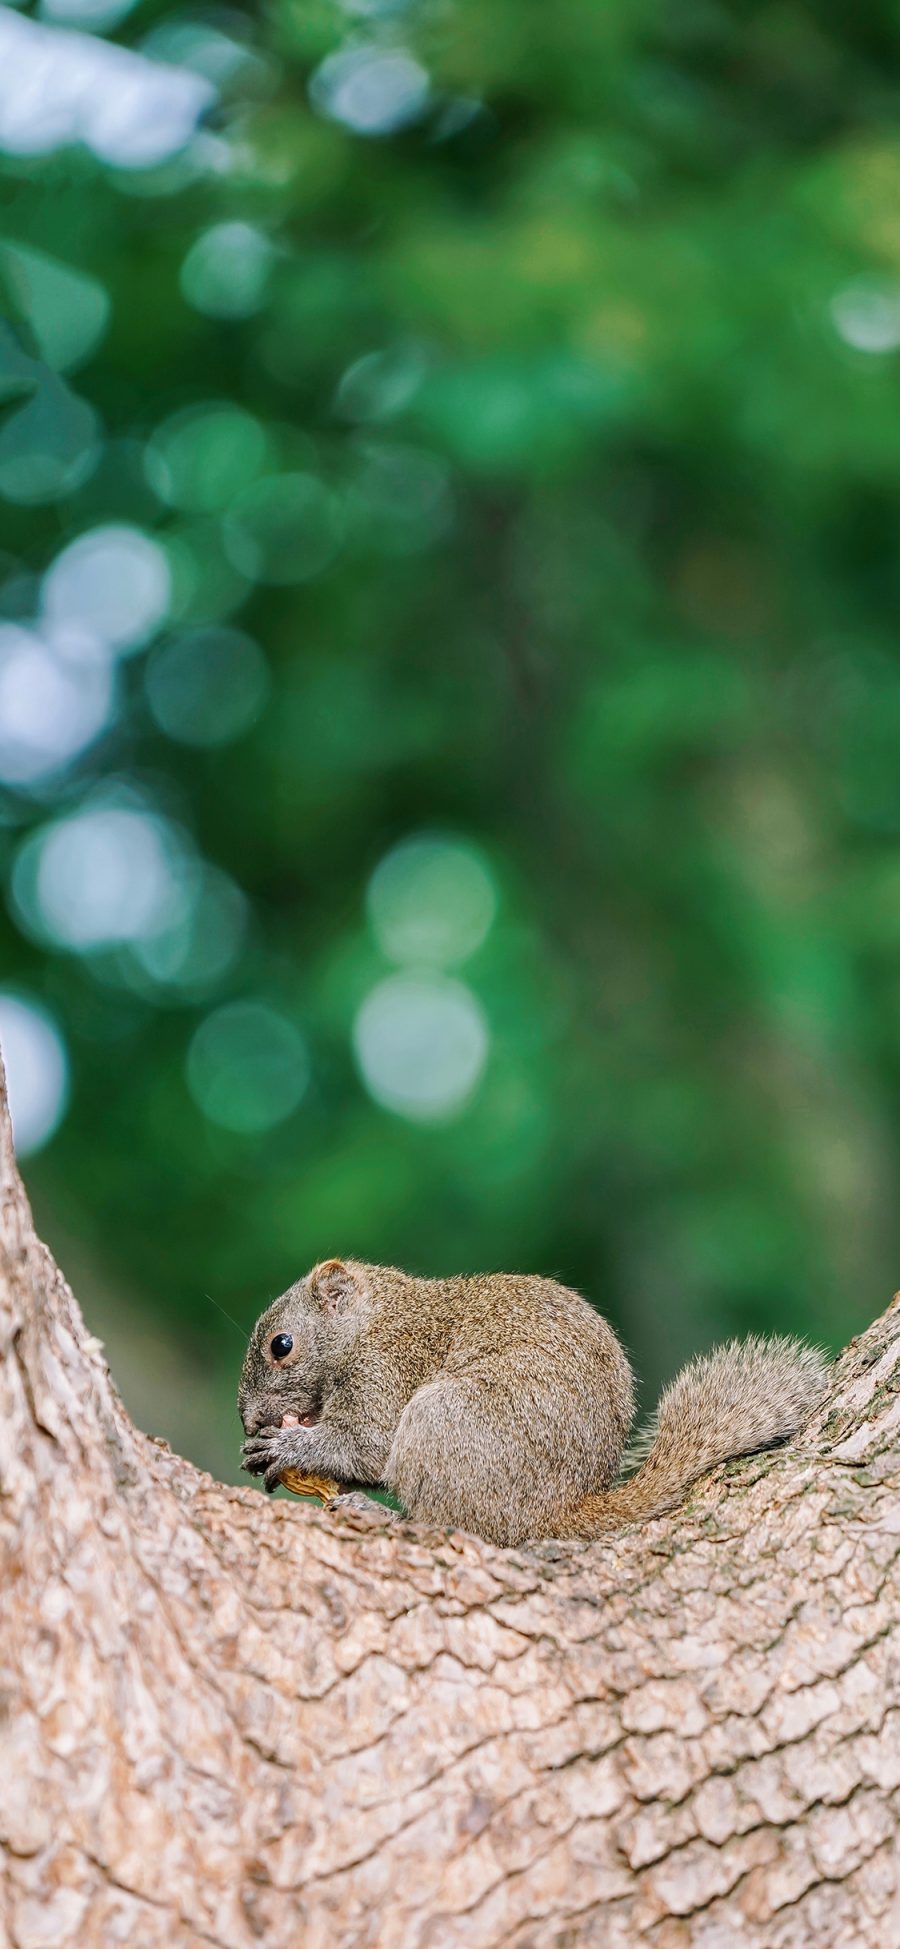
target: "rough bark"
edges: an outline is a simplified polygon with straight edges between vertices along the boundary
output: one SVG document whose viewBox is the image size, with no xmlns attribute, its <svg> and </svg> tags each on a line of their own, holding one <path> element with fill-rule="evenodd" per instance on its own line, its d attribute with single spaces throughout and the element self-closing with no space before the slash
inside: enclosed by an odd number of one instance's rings
<svg viewBox="0 0 900 1949">
<path fill-rule="evenodd" d="M 28 1949 L 100 1944 L 443 1949 L 443 1945 L 656 1945 L 656 1949 L 854 1949 L 900 1941 L 896 1830 L 900 1764 L 897 1598 L 900 1308 L 896 1302 L 839 1360 L 830 1402 L 794 1449 L 717 1471 L 676 1515 L 612 1542 L 502 1552 L 465 1537 L 328 1514 L 218 1484 L 132 1427 L 62 1276 L 34 1235 L 3 1123 L 0 1275 L 0 1522 L 2 1583 L 0 1831 L 5 1848 L 0 1943 Z"/>
</svg>

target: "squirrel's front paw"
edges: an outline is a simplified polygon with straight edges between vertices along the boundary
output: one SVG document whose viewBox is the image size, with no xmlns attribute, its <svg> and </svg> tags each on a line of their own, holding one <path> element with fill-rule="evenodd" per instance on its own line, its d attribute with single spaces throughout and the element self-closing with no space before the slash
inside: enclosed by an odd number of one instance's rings
<svg viewBox="0 0 900 1949">
<path fill-rule="evenodd" d="M 250 1474 L 263 1477 L 265 1490 L 271 1494 L 278 1487 L 283 1473 L 289 1469 L 304 1470 L 304 1451 L 297 1436 L 303 1432 L 292 1427 L 286 1428 L 264 1428 L 245 1440 L 242 1450 L 242 1467 Z"/>
</svg>

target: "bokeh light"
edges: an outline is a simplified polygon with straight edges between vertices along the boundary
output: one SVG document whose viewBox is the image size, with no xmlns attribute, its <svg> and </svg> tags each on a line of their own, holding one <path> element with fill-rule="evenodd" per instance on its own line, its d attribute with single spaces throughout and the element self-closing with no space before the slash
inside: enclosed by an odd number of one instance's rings
<svg viewBox="0 0 900 1949">
<path fill-rule="evenodd" d="M 82 142 L 105 162 L 126 169 L 142 169 L 158 163 L 185 147 L 215 93 L 205 78 L 158 63 L 82 32 L 33 21 L 3 9 L 0 13 L 0 147 L 18 156 L 41 156 L 67 143 Z"/>
<path fill-rule="evenodd" d="M 167 419 L 148 443 L 146 451 L 147 475 L 156 493 L 173 507 L 201 514 L 222 508 L 262 470 L 267 451 L 267 437 L 259 420 L 239 407 L 214 402 L 188 408 Z"/>
<path fill-rule="evenodd" d="M 39 17 L 62 25 L 89 29 L 99 32 L 108 31 L 118 26 L 137 4 L 137 0 L 40 0 Z"/>
<path fill-rule="evenodd" d="M 274 253 L 271 243 L 259 230 L 244 222 L 229 222 L 213 226 L 199 237 L 188 252 L 181 270 L 181 286 L 186 299 L 198 311 L 213 318 L 238 320 L 251 316 L 262 305 Z"/>
<path fill-rule="evenodd" d="M 886 355 L 900 347 L 900 285 L 889 286 L 874 280 L 856 280 L 837 293 L 831 301 L 831 313 L 836 329 L 845 342 L 856 350 L 873 355 Z"/>
<path fill-rule="evenodd" d="M 89 476 L 99 457 L 99 421 L 95 412 L 52 373 L 45 372 L 37 376 L 30 399 L 6 417 L 0 427 L 0 496 L 25 506 L 39 507 L 57 500 L 80 486 Z"/>
<path fill-rule="evenodd" d="M 487 1060 L 490 1039 L 483 1011 L 471 990 L 461 981 L 438 975 L 397 974 L 386 978 L 370 992 L 357 1014 L 353 1030 L 356 1056 L 367 1089 L 378 1103 L 408 1119 L 424 1123 L 447 1120 L 460 1114 L 477 1085 Z"/>
<path fill-rule="evenodd" d="M 422 350 L 413 343 L 402 343 L 388 350 L 370 352 L 354 362 L 341 376 L 336 396 L 337 409 L 349 420 L 364 422 L 387 421 L 411 405 L 427 371 L 427 360 Z"/>
<path fill-rule="evenodd" d="M 485 859 L 474 846 L 452 839 L 425 834 L 410 838 L 391 850 L 374 871 L 367 892 L 369 920 L 380 948 L 387 958 L 398 963 L 418 963 L 444 967 L 465 961 L 484 942 L 495 916 L 498 899 L 495 884 Z"/>
<path fill-rule="evenodd" d="M 12 785 L 27 786 L 45 779 L 77 758 L 99 735 L 111 717 L 114 693 L 113 675 L 106 661 L 97 657 L 65 656 L 65 639 L 47 640 L 33 631 L 10 624 L 0 626 L 0 779 Z"/>
<path fill-rule="evenodd" d="M 65 1042 L 55 1021 L 43 1005 L 15 991 L 4 990 L 0 992 L 0 1045 L 6 1076 L 14 1140 L 19 1157 L 25 1157 L 43 1147 L 53 1135 L 63 1117 L 68 1100 L 69 1068 Z"/>
<path fill-rule="evenodd" d="M 191 857 L 181 857 L 178 868 L 178 898 L 170 903 L 169 920 L 131 941 L 135 970 L 129 975 L 133 985 L 175 992 L 177 999 L 199 999 L 218 987 L 237 966 L 246 942 L 249 922 L 248 904 L 239 886 L 220 869 Z"/>
<path fill-rule="evenodd" d="M 357 134 L 382 137 L 408 126 L 422 115 L 429 101 L 430 85 L 427 72 L 407 50 L 361 42 L 326 57 L 310 79 L 310 98 L 317 110 L 345 124 Z"/>
<path fill-rule="evenodd" d="M 177 839 L 166 822 L 147 810 L 112 799 L 107 803 L 87 804 L 70 816 L 51 822 L 26 840 L 18 855 L 13 874 L 13 892 L 20 918 L 32 933 L 59 946 L 80 951 L 152 938 L 170 927 L 184 908 Z"/>
<path fill-rule="evenodd" d="M 233 11 L 218 15 L 217 21 L 191 13 L 170 12 L 158 18 L 143 37 L 142 48 L 145 53 L 170 65 L 187 68 L 205 77 L 217 89 L 227 89 L 239 76 L 253 87 L 268 76 L 268 65 L 263 56 L 247 42 L 253 31 L 253 22 Z"/>
<path fill-rule="evenodd" d="M 12 875 L 12 899 L 21 926 L 32 939 L 51 948 L 101 961 L 103 977 L 159 1002 L 199 1001 L 211 995 L 237 969 L 249 939 L 250 911 L 245 894 L 230 875 L 201 856 L 188 834 L 122 788 L 96 794 L 71 814 L 53 820 L 29 834 L 18 851 Z"/>
<path fill-rule="evenodd" d="M 7 240 L 0 243 L 0 268 L 27 317 L 42 357 L 57 372 L 69 371 L 83 363 L 96 350 L 105 335 L 111 315 L 111 304 L 108 292 L 98 280 L 41 251 Z"/>
<path fill-rule="evenodd" d="M 304 1039 L 298 1028 L 280 1012 L 261 1002 L 245 1001 L 225 1005 L 203 1021 L 192 1039 L 187 1060 L 188 1083 L 196 1102 L 210 1120 L 235 1133 L 250 1135 L 267 1131 L 288 1118 L 300 1104 L 309 1082 L 309 1060 Z"/>
<path fill-rule="evenodd" d="M 138 529 L 125 524 L 109 524 L 81 535 L 64 549 L 45 574 L 42 587 L 43 611 L 51 624 L 77 624 L 95 633 L 114 653 L 127 654 L 144 644 L 156 632 L 168 612 L 171 584 L 170 572 L 164 552 L 151 538 Z"/>
<path fill-rule="evenodd" d="M 266 660 L 259 646 L 243 632 L 223 627 L 191 630 L 160 646 L 150 657 L 145 675 L 148 698 L 155 721 L 169 737 L 186 744 L 204 748 L 228 744 L 248 730 L 260 714 L 269 693 L 270 681 Z"/>
<path fill-rule="evenodd" d="M 333 495 L 315 476 L 301 473 L 265 477 L 236 500 L 225 522 L 225 546 L 234 565 L 249 578 L 276 585 L 287 585 L 315 578 L 330 564 L 340 544 L 339 514 Z"/>
</svg>

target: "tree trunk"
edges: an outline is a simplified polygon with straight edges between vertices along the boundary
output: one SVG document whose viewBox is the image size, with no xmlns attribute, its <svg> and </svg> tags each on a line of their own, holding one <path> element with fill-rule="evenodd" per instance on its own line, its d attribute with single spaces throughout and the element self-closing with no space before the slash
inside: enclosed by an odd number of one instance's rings
<svg viewBox="0 0 900 1949">
<path fill-rule="evenodd" d="M 828 1405 L 793 1449 L 718 1470 L 676 1515 L 610 1542 L 499 1551 L 467 1536 L 326 1513 L 220 1485 L 132 1427 L 62 1276 L 34 1235 L 3 1116 L 0 1289 L 2 1624 L 0 1830 L 5 1849 L 0 1944 L 32 1949 L 102 1944 L 381 1949 L 653 1943 L 659 1949 L 852 1949 L 900 1942 L 896 1833 L 900 1756 L 895 1560 L 900 1530 L 895 1436 L 900 1422 L 900 1308 L 896 1302 L 840 1359 Z"/>
</svg>

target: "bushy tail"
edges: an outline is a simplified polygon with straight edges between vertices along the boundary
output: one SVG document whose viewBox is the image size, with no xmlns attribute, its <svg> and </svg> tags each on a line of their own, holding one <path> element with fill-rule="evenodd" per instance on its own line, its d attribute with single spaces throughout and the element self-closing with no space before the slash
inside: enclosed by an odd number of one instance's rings
<svg viewBox="0 0 900 1949">
<path fill-rule="evenodd" d="M 562 1537 L 596 1537 L 634 1521 L 646 1521 L 678 1505 L 697 1478 L 722 1461 L 779 1445 L 796 1433 L 821 1398 L 827 1385 L 828 1361 L 821 1351 L 792 1338 L 756 1336 L 730 1342 L 690 1362 L 663 1392 L 655 1415 L 627 1452 L 624 1467 L 635 1469 L 606 1493 L 589 1496 L 565 1514 L 552 1533 Z"/>
</svg>

